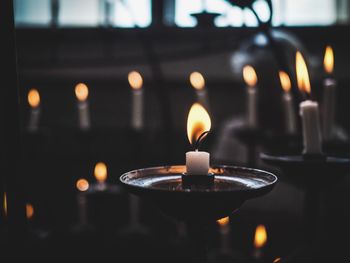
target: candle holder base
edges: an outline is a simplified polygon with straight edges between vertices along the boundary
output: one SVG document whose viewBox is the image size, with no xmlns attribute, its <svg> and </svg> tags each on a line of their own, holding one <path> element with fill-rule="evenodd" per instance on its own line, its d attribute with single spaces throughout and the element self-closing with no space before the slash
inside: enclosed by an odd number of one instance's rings
<svg viewBox="0 0 350 263">
<path fill-rule="evenodd" d="M 182 174 L 181 179 L 182 177 L 182 184 L 184 189 L 190 189 L 188 190 L 195 189 L 203 189 L 203 190 L 207 189 L 211 189 L 214 185 L 215 176 L 214 174 L 200 175 L 188 175 L 185 173 L 186 174 Z"/>
</svg>

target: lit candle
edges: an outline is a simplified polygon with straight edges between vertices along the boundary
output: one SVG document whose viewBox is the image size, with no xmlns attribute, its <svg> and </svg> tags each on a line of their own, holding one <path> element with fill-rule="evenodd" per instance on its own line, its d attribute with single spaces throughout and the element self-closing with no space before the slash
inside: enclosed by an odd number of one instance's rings
<svg viewBox="0 0 350 263">
<path fill-rule="evenodd" d="M 200 151 L 199 152 L 198 147 L 204 137 L 205 137 L 206 133 L 210 131 L 211 126 L 211 122 L 210 117 L 208 113 L 203 106 L 198 103 L 192 105 L 189 113 L 187 121 L 187 134 L 189 141 L 194 147 L 196 151 L 190 151 L 186 153 L 186 175 L 207 175 L 209 169 L 210 155 L 208 152 Z"/>
<path fill-rule="evenodd" d="M 221 253 L 224 254 L 229 254 L 230 252 L 230 227 L 229 222 L 230 224 L 229 217 L 225 217 L 217 221 L 219 225 L 220 229 L 219 228 L 220 233 L 221 243 Z"/>
<path fill-rule="evenodd" d="M 133 71 L 128 74 L 128 81 L 132 89 L 132 111 L 131 122 L 131 126 L 133 129 L 138 131 L 143 129 L 144 124 L 143 115 L 143 91 L 142 87 L 143 85 L 143 81 L 142 77 L 140 73 L 136 71 Z"/>
<path fill-rule="evenodd" d="M 195 89 L 196 93 L 196 99 L 198 103 L 199 103 L 209 111 L 209 103 L 208 99 L 206 86 L 205 84 L 205 80 L 202 74 L 198 72 L 192 72 L 190 75 L 190 82 L 193 88 Z"/>
<path fill-rule="evenodd" d="M 106 179 L 107 181 L 107 168 L 106 164 L 102 162 L 98 162 L 95 166 L 94 170 L 94 174 L 95 178 L 97 181 L 96 190 L 101 191 L 106 190 L 107 188 Z"/>
<path fill-rule="evenodd" d="M 7 194 L 8 193 L 4 192 L 3 199 L 3 210 L 5 218 L 6 218 L 8 213 L 7 204 L 8 206 L 7 201 Z"/>
<path fill-rule="evenodd" d="M 79 121 L 80 129 L 82 130 L 86 130 L 90 129 L 90 114 L 88 100 L 88 95 L 89 93 L 87 85 L 83 83 L 80 83 L 76 85 L 75 89 L 75 93 L 77 100 L 77 105 L 79 117 Z"/>
<path fill-rule="evenodd" d="M 76 187 L 79 192 L 77 196 L 78 212 L 79 223 L 82 225 L 87 225 L 87 201 L 85 192 L 89 189 L 89 184 L 87 180 L 85 179 L 79 179 L 76 183 Z"/>
<path fill-rule="evenodd" d="M 333 49 L 327 45 L 324 58 L 324 68 L 327 75 L 323 83 L 323 110 L 322 114 L 323 120 L 322 125 L 323 139 L 328 140 L 332 139 L 335 124 L 336 102 L 336 82 L 332 75 L 334 67 L 334 60 Z"/>
<path fill-rule="evenodd" d="M 27 203 L 26 206 L 26 216 L 27 220 L 31 220 L 34 216 L 34 208 L 32 204 L 31 203 Z"/>
<path fill-rule="evenodd" d="M 40 95 L 37 89 L 31 89 L 28 93 L 28 102 L 30 106 L 30 113 L 28 126 L 28 130 L 32 132 L 34 132 L 38 130 L 38 126 L 39 122 L 41 108 L 40 110 Z"/>
<path fill-rule="evenodd" d="M 263 248 L 266 244 L 267 240 L 267 233 L 266 229 L 264 225 L 258 225 L 256 228 L 254 238 L 254 244 L 253 257 L 257 260 L 258 260 L 262 259 L 263 255 Z"/>
<path fill-rule="evenodd" d="M 322 153 L 322 145 L 320 128 L 319 115 L 318 103 L 309 99 L 300 103 L 299 107 L 300 111 L 300 115 L 302 119 L 303 137 L 303 142 L 304 148 L 303 153 L 313 155 Z M 311 93 L 311 89 L 307 67 L 303 57 L 301 53 L 297 51 L 296 56 L 296 69 L 298 88 L 303 92 L 309 94 Z"/>
<path fill-rule="evenodd" d="M 289 134 L 295 134 L 296 132 L 296 119 L 294 110 L 293 105 L 293 98 L 291 92 L 290 93 L 291 87 L 291 82 L 289 77 L 287 73 L 283 71 L 280 71 L 279 74 L 281 85 L 284 91 L 282 97 L 285 116 L 285 125 L 286 133 Z"/>
<path fill-rule="evenodd" d="M 256 86 L 257 82 L 257 76 L 255 71 L 253 67 L 249 65 L 248 65 L 243 68 L 243 78 L 247 85 L 247 120 L 246 118 L 248 128 L 254 129 L 257 128 L 258 123 L 257 116 L 257 106 L 258 101 L 257 88 Z"/>
</svg>

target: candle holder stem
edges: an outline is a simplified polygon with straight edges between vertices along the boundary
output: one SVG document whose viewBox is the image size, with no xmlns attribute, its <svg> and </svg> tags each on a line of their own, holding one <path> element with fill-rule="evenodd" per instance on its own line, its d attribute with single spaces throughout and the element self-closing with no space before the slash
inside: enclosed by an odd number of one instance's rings
<svg viewBox="0 0 350 263">
<path fill-rule="evenodd" d="M 207 253 L 208 249 L 207 238 L 207 227 L 205 224 L 198 222 L 187 222 L 187 225 L 188 233 L 191 243 L 192 258 L 191 262 L 198 263 L 206 263 L 207 261 Z"/>
</svg>

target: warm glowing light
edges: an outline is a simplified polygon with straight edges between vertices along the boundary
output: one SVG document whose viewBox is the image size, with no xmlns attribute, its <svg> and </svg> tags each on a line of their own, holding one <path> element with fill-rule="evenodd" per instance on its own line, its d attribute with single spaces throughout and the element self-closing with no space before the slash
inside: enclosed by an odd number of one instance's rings
<svg viewBox="0 0 350 263">
<path fill-rule="evenodd" d="M 330 74 L 333 72 L 334 66 L 334 55 L 333 50 L 331 46 L 327 46 L 325 51 L 324 62 L 324 68 L 327 73 Z"/>
<path fill-rule="evenodd" d="M 254 246 L 255 248 L 259 248 L 263 247 L 266 243 L 267 239 L 267 234 L 266 229 L 264 225 L 258 225 L 255 232 L 254 242 Z"/>
<path fill-rule="evenodd" d="M 243 76 L 244 80 L 248 86 L 252 87 L 256 85 L 258 80 L 257 77 L 256 73 L 253 67 L 249 65 L 248 65 L 243 68 Z"/>
<path fill-rule="evenodd" d="M 105 182 L 107 178 L 107 167 L 105 163 L 101 162 L 100 162 L 96 164 L 94 170 L 94 175 L 97 181 L 100 182 Z"/>
<path fill-rule="evenodd" d="M 39 90 L 33 89 L 31 89 L 28 93 L 28 102 L 31 107 L 34 108 L 38 107 L 40 104 L 40 95 L 38 91 Z"/>
<path fill-rule="evenodd" d="M 202 134 L 207 131 L 210 131 L 211 125 L 211 120 L 209 115 L 205 108 L 198 103 L 194 103 L 190 109 L 187 121 L 187 135 L 189 140 L 192 145 L 197 141 Z"/>
<path fill-rule="evenodd" d="M 75 94 L 78 100 L 81 101 L 85 101 L 88 97 L 89 92 L 88 89 L 87 85 L 83 83 L 80 83 L 76 85 L 75 90 Z"/>
<path fill-rule="evenodd" d="M 142 88 L 143 82 L 143 81 L 142 77 L 140 73 L 136 71 L 131 71 L 128 75 L 128 80 L 129 84 L 133 89 L 137 89 L 137 90 Z"/>
<path fill-rule="evenodd" d="M 229 224 L 229 217 L 225 217 L 223 218 L 222 218 L 218 220 L 217 219 L 217 223 L 221 226 L 225 226 Z"/>
<path fill-rule="evenodd" d="M 297 81 L 298 87 L 301 91 L 306 92 L 310 94 L 311 90 L 309 76 L 306 64 L 304 59 L 301 53 L 297 51 L 296 56 L 296 69 Z"/>
<path fill-rule="evenodd" d="M 87 191 L 89 188 L 89 182 L 85 179 L 79 179 L 76 184 L 77 189 L 82 192 Z"/>
<path fill-rule="evenodd" d="M 32 219 L 34 215 L 34 208 L 32 204 L 28 203 L 26 205 L 26 218 L 28 219 Z"/>
<path fill-rule="evenodd" d="M 291 88 L 291 82 L 289 77 L 287 73 L 283 71 L 279 71 L 279 75 L 281 84 L 282 87 L 285 92 L 289 92 Z"/>
<path fill-rule="evenodd" d="M 4 194 L 3 199 L 4 197 L 3 202 L 3 207 L 5 216 L 7 216 L 7 210 L 8 212 L 7 205 L 7 195 L 5 191 Z"/>
<path fill-rule="evenodd" d="M 277 258 L 272 262 L 275 263 L 280 263 L 281 262 L 281 258 L 277 257 L 279 258 Z"/>
<path fill-rule="evenodd" d="M 193 87 L 198 90 L 202 90 L 205 86 L 205 80 L 202 74 L 198 72 L 192 72 L 190 75 L 190 82 Z"/>
</svg>

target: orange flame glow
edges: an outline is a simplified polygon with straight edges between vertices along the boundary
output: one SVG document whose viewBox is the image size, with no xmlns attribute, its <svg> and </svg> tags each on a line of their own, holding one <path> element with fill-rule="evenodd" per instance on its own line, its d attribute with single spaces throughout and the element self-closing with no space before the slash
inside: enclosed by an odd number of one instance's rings
<svg viewBox="0 0 350 263">
<path fill-rule="evenodd" d="M 76 85 L 75 90 L 75 94 L 78 100 L 81 101 L 85 101 L 88 97 L 89 92 L 88 89 L 87 85 L 83 83 L 80 83 Z"/>
<path fill-rule="evenodd" d="M 281 84 L 282 87 L 285 92 L 289 92 L 291 88 L 291 82 L 289 77 L 287 73 L 283 71 L 279 71 L 279 75 Z"/>
<path fill-rule="evenodd" d="M 248 65 L 243 68 L 243 76 L 244 80 L 249 87 L 252 87 L 256 85 L 258 80 L 257 75 L 255 70 L 252 66 Z"/>
<path fill-rule="evenodd" d="M 28 203 L 26 205 L 26 218 L 29 220 L 33 218 L 34 214 L 34 208 L 32 204 Z"/>
<path fill-rule="evenodd" d="M 5 216 L 7 216 L 8 207 L 7 204 L 7 194 L 8 193 L 4 192 L 3 201 L 3 207 Z"/>
<path fill-rule="evenodd" d="M 327 46 L 325 51 L 324 62 L 324 68 L 326 72 L 326 73 L 331 74 L 333 72 L 334 68 L 334 55 L 333 50 L 331 46 Z"/>
<path fill-rule="evenodd" d="M 142 88 L 143 83 L 143 79 L 140 73 L 136 71 L 131 71 L 128 75 L 128 79 L 129 85 L 130 85 L 132 89 L 138 90 Z"/>
<path fill-rule="evenodd" d="M 196 142 L 203 133 L 207 131 L 210 131 L 211 127 L 211 120 L 209 115 L 205 108 L 198 103 L 194 103 L 190 109 L 187 121 L 187 134 L 189 141 L 192 145 Z"/>
<path fill-rule="evenodd" d="M 309 77 L 308 70 L 304 59 L 301 53 L 298 51 L 296 54 L 296 71 L 298 88 L 302 91 L 310 94 L 311 90 L 310 82 Z"/>
<path fill-rule="evenodd" d="M 197 90 L 202 90 L 205 86 L 205 80 L 202 74 L 198 72 L 192 72 L 190 75 L 190 82 L 193 87 Z"/>
<path fill-rule="evenodd" d="M 217 219 L 217 223 L 221 226 L 225 226 L 229 224 L 229 217 L 225 217 L 223 218 L 222 218 L 218 220 Z"/>
<path fill-rule="evenodd" d="M 277 257 L 279 258 L 277 258 L 272 262 L 275 263 L 280 263 L 281 262 L 281 258 Z"/>
<path fill-rule="evenodd" d="M 254 243 L 254 247 L 257 248 L 261 248 L 266 244 L 267 240 L 267 233 L 266 229 L 264 225 L 258 225 L 255 232 Z"/>
<path fill-rule="evenodd" d="M 94 175 L 97 181 L 100 182 L 105 182 L 107 178 L 107 167 L 105 163 L 101 162 L 100 162 L 96 164 L 94 170 Z"/>
<path fill-rule="evenodd" d="M 79 191 L 84 192 L 88 190 L 89 188 L 89 182 L 85 179 L 80 179 L 76 182 L 76 186 Z"/>
<path fill-rule="evenodd" d="M 40 104 L 40 95 L 37 89 L 32 89 L 28 92 L 28 96 L 27 97 L 29 105 L 33 108 L 35 108 L 39 106 Z"/>
</svg>

